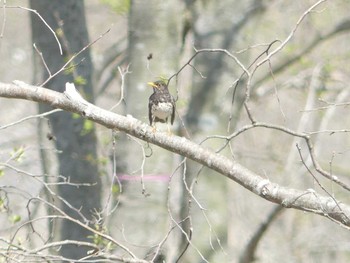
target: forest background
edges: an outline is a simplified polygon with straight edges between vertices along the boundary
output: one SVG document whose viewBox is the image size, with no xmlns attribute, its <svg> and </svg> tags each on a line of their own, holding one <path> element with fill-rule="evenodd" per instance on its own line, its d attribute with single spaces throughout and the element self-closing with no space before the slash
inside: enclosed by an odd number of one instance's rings
<svg viewBox="0 0 350 263">
<path fill-rule="evenodd" d="M 349 57 L 350 3 L 345 0 L 326 1 L 268 1 L 152 0 L 148 1 L 70 0 L 53 1 L 37 0 L 26 1 L 4 0 L 0 2 L 0 231 L 0 262 L 187 262 L 348 262 L 350 258 L 348 234 L 350 224 L 349 135 Z M 157 125 L 157 131 L 148 126 L 148 98 L 152 92 L 147 83 L 162 78 L 169 80 L 169 89 L 176 100 L 176 120 L 170 135 L 165 125 Z M 83 99 L 68 87 L 66 82 L 73 83 Z"/>
</svg>

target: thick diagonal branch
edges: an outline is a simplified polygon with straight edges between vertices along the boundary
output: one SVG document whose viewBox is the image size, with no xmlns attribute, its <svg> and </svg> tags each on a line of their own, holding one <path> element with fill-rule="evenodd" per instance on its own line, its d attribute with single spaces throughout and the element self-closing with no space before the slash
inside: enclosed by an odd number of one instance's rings
<svg viewBox="0 0 350 263">
<path fill-rule="evenodd" d="M 159 146 L 163 148 L 191 159 L 221 174 L 238 183 L 250 191 L 269 201 L 276 203 L 288 208 L 293 208 L 314 213 L 324 216 L 345 226 L 350 227 L 350 206 L 337 201 L 334 199 L 320 195 L 313 190 L 304 191 L 281 186 L 268 180 L 264 177 L 260 176 L 237 162 L 193 142 L 183 137 L 179 137 L 174 135 L 170 136 L 166 133 L 153 131 L 152 127 L 130 116 L 124 116 L 113 113 L 93 105 L 81 99 L 75 100 L 75 96 L 69 96 L 70 99 L 64 94 L 43 88 L 29 85 L 18 81 L 16 84 L 10 84 L 0 83 L 0 97 L 23 99 L 49 104 L 53 107 L 79 114 L 86 118 L 102 125 L 110 129 L 117 129 L 140 139 Z"/>
</svg>

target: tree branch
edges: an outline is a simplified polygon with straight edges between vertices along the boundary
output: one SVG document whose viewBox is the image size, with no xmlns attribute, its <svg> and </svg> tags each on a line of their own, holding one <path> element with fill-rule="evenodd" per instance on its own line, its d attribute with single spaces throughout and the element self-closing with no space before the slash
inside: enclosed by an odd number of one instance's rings
<svg viewBox="0 0 350 263">
<path fill-rule="evenodd" d="M 130 116 L 124 116 L 113 113 L 98 107 L 71 93 L 68 89 L 64 94 L 43 88 L 26 84 L 17 80 L 16 84 L 10 84 L 0 83 L 0 96 L 8 98 L 24 99 L 51 105 L 52 107 L 76 113 L 109 129 L 117 129 L 135 137 L 191 159 L 221 174 L 238 183 L 250 191 L 269 201 L 276 203 L 288 208 L 293 208 L 318 214 L 328 218 L 347 227 L 350 227 L 350 206 L 343 203 L 332 198 L 320 195 L 311 189 L 304 191 L 281 186 L 251 171 L 235 161 L 184 138 L 173 135 L 171 136 L 166 133 L 153 131 L 152 127 Z"/>
<path fill-rule="evenodd" d="M 245 247 L 240 257 L 239 263 L 250 263 L 255 261 L 256 259 L 256 254 L 257 248 L 264 235 L 268 229 L 272 224 L 279 214 L 283 211 L 283 207 L 279 206 L 277 206 L 270 212 L 267 218 L 258 228 L 250 239 L 246 246 Z"/>
</svg>

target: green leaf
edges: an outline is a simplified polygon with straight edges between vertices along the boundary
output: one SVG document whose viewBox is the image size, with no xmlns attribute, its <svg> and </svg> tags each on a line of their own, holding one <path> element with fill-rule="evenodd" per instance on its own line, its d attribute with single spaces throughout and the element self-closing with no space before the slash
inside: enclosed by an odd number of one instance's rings
<svg viewBox="0 0 350 263">
<path fill-rule="evenodd" d="M 25 150 L 26 149 L 22 146 L 18 147 L 20 148 L 15 147 L 13 151 L 10 154 L 11 158 L 18 162 L 21 162 L 23 158 Z"/>
<path fill-rule="evenodd" d="M 104 157 L 102 157 L 98 159 L 99 163 L 99 164 L 104 166 L 107 165 L 108 161 L 108 158 Z"/>
<path fill-rule="evenodd" d="M 94 244 L 98 246 L 104 246 L 109 243 L 108 242 L 107 240 L 106 240 L 100 235 L 96 233 L 92 234 L 94 235 L 89 235 L 88 238 L 92 239 Z M 107 231 L 106 227 L 95 224 L 95 230 L 99 232 L 104 234 L 108 232 Z"/>
<path fill-rule="evenodd" d="M 10 217 L 10 221 L 14 224 L 20 221 L 21 221 L 21 216 L 19 215 L 13 215 Z"/>
<path fill-rule="evenodd" d="M 76 113 L 72 113 L 72 118 L 75 119 L 80 119 L 81 117 L 82 116 Z"/>
<path fill-rule="evenodd" d="M 129 12 L 130 8 L 130 0 L 101 0 L 102 3 L 110 6 L 113 10 L 114 11 L 119 14 L 125 14 Z"/>
<path fill-rule="evenodd" d="M 0 212 L 4 212 L 8 210 L 7 209 L 5 201 L 3 198 L 0 198 Z"/>
<path fill-rule="evenodd" d="M 64 34 L 62 28 L 57 28 L 56 31 L 57 36 L 60 37 L 64 36 Z"/>
<path fill-rule="evenodd" d="M 88 120 L 84 120 L 83 127 L 82 132 L 81 130 L 81 135 L 86 135 L 93 131 L 94 127 L 94 123 L 92 121 Z"/>
<path fill-rule="evenodd" d="M 80 76 L 77 76 L 74 80 L 74 84 L 79 85 L 86 85 L 87 81 L 84 77 Z"/>
<path fill-rule="evenodd" d="M 118 194 L 120 191 L 119 186 L 116 184 L 115 183 L 112 187 L 112 194 Z"/>
<path fill-rule="evenodd" d="M 64 70 L 64 74 L 66 75 L 70 75 L 73 74 L 75 67 L 73 63 L 71 61 Z M 64 60 L 68 60 L 67 61 L 71 58 L 68 57 Z"/>
</svg>

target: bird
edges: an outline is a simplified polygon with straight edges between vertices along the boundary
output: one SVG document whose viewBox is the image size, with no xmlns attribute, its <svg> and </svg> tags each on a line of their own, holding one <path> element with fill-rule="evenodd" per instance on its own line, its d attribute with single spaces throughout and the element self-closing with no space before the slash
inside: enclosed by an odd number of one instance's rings
<svg viewBox="0 0 350 263">
<path fill-rule="evenodd" d="M 170 128 L 168 122 L 169 117 L 171 125 L 173 125 L 175 117 L 175 100 L 169 92 L 167 83 L 163 80 L 152 82 L 146 83 L 153 88 L 153 94 L 149 98 L 149 122 L 152 127 L 156 122 L 167 123 L 168 129 L 169 134 L 170 132 Z M 155 130 L 155 125 L 154 127 Z"/>
</svg>

